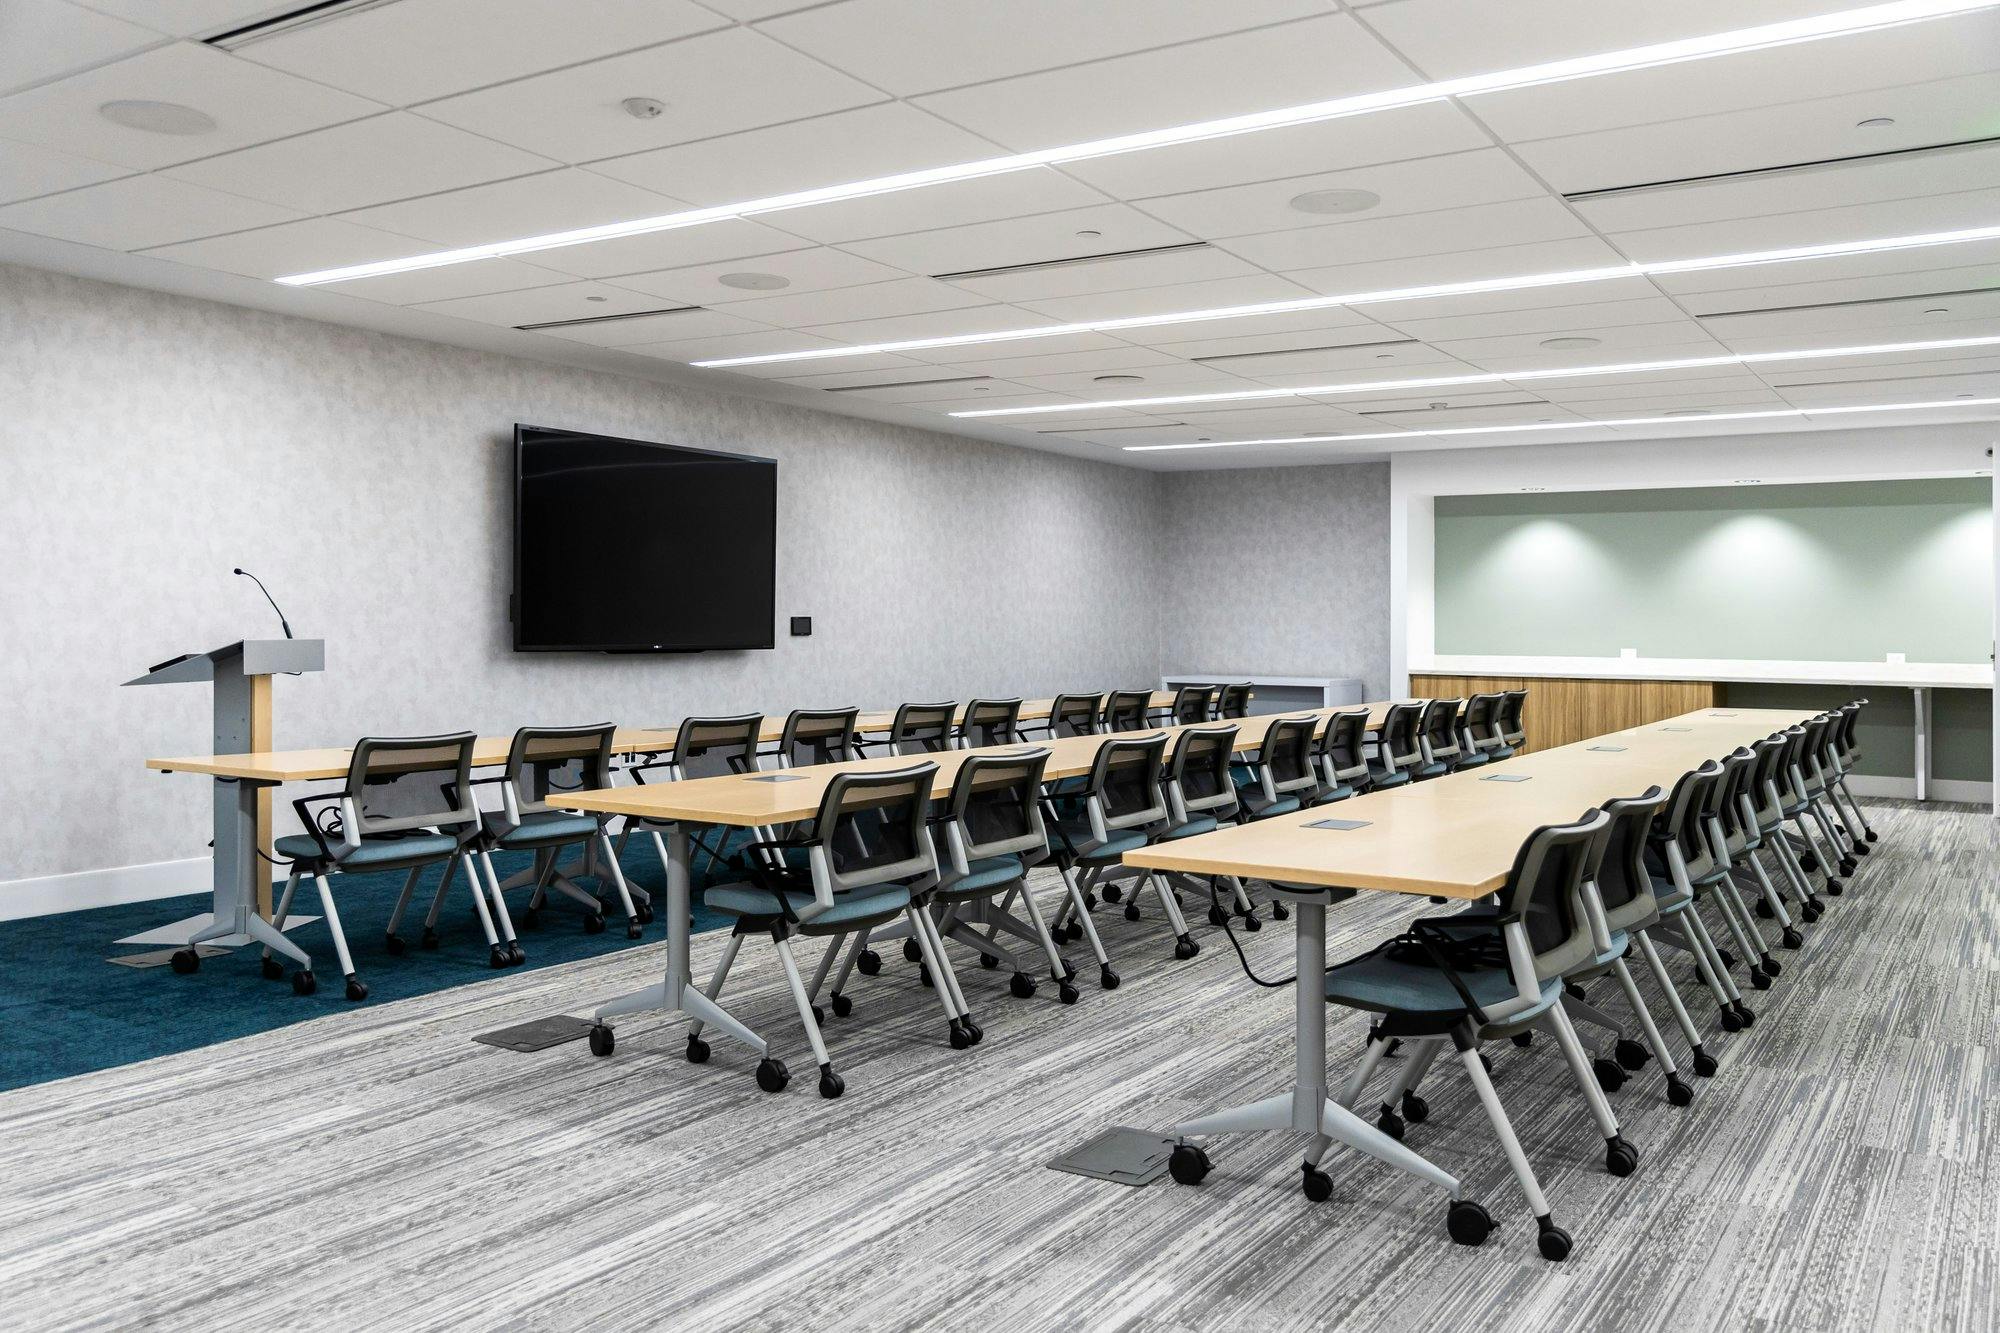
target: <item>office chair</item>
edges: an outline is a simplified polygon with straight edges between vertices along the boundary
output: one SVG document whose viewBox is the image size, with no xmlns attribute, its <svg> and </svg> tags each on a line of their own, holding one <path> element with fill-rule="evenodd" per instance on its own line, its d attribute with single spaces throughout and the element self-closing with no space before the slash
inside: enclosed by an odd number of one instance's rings
<svg viewBox="0 0 2000 1333">
<path fill-rule="evenodd" d="M 1146 728 L 1151 707 L 1151 690 L 1113 691 L 1106 697 L 1103 710 L 1102 730 L 1107 733 L 1142 731 Z"/>
<path fill-rule="evenodd" d="M 1862 841 L 1872 845 L 1880 839 L 1868 824 L 1864 814 L 1847 783 L 1847 777 L 1854 769 L 1860 757 L 1858 726 L 1861 713 L 1869 701 L 1863 698 L 1844 705 L 1839 709 L 1840 724 L 1834 735 L 1835 783 L 1853 817 L 1852 828 L 1860 833 Z"/>
<path fill-rule="evenodd" d="M 1822 847 L 1813 823 L 1824 818 L 1824 814 L 1817 806 L 1804 774 L 1809 733 L 1805 727 L 1791 727 L 1781 733 L 1786 739 L 1786 747 L 1779 762 L 1778 787 L 1781 814 L 1790 826 L 1785 835 L 1794 847 L 1803 871 L 1820 871 L 1828 896 L 1841 896 L 1846 889 L 1839 875 L 1851 872 L 1852 863 Z"/>
<path fill-rule="evenodd" d="M 792 768 L 847 761 L 860 757 L 856 747 L 858 708 L 824 710 L 794 710 L 788 715 L 774 752 L 781 768 Z"/>
<path fill-rule="evenodd" d="M 1413 780 L 1413 771 L 1423 763 L 1417 728 L 1423 705 L 1417 701 L 1389 705 L 1379 731 L 1375 757 L 1369 763 L 1369 790 L 1383 790 L 1407 784 Z"/>
<path fill-rule="evenodd" d="M 1523 715 L 1528 693 L 1526 689 L 1502 692 L 1502 701 L 1497 710 L 1497 720 L 1501 738 L 1508 749 L 1516 753 L 1525 749 L 1527 740 L 1523 722 Z"/>
<path fill-rule="evenodd" d="M 1499 693 L 1475 693 L 1467 700 L 1460 724 L 1460 743 L 1465 753 L 1482 755 L 1489 761 L 1496 762 L 1512 757 L 1515 752 L 1507 743 L 1500 726 L 1500 712 L 1505 696 Z"/>
<path fill-rule="evenodd" d="M 1724 770 L 1720 801 L 1705 825 L 1714 858 L 1731 872 L 1723 883 L 1734 913 L 1743 918 L 1758 946 L 1762 970 L 1775 977 L 1783 968 L 1769 956 L 1762 933 L 1751 916 L 1750 902 L 1745 900 L 1738 883 L 1747 878 L 1754 897 L 1757 917 L 1776 920 L 1781 928 L 1781 943 L 1786 949 L 1798 950 L 1803 942 L 1784 901 L 1757 854 L 1765 848 L 1765 841 L 1757 821 L 1753 793 L 1760 758 L 1752 747 L 1740 747 L 1721 760 Z"/>
<path fill-rule="evenodd" d="M 636 784 L 646 785 L 648 773 L 662 773 L 667 781 L 758 772 L 763 716 L 757 713 L 722 717 L 690 717 L 682 720 L 666 759 L 651 758 L 626 768 Z M 701 868 L 699 858 L 705 854 L 713 866 L 724 860 L 724 844 L 708 842 L 709 830 L 690 827 L 690 876 L 698 885 Z M 662 867 L 670 860 L 661 833 L 668 823 L 627 816 L 618 844 L 621 853 L 633 832 L 643 830 L 652 836 Z"/>
<path fill-rule="evenodd" d="M 1199 725 L 1176 735 L 1167 760 L 1163 786 L 1168 814 L 1166 826 L 1155 835 L 1154 842 L 1172 841 L 1214 831 L 1223 820 L 1236 821 L 1240 806 L 1233 770 L 1237 725 Z M 1157 872 L 1171 890 L 1183 888 L 1210 896 L 1208 918 L 1211 925 L 1223 926 L 1230 917 L 1216 882 L 1205 884 L 1182 872 Z M 1229 901 L 1235 906 L 1245 930 L 1260 931 L 1263 925 L 1240 879 L 1228 876 Z M 1140 919 L 1137 897 L 1125 906 L 1128 919 Z"/>
<path fill-rule="evenodd" d="M 1427 1119 L 1429 1106 L 1409 1090 L 1450 1040 L 1536 1220 L 1540 1253 L 1552 1261 L 1568 1257 L 1572 1237 L 1558 1226 L 1479 1055 L 1479 1043 L 1543 1027 L 1555 1036 L 1605 1138 L 1607 1170 L 1622 1177 L 1637 1168 L 1639 1154 L 1621 1135 L 1563 1007 L 1563 976 L 1596 953 L 1581 898 L 1583 882 L 1612 820 L 1598 809 L 1574 823 L 1538 828 L 1523 844 L 1500 892 L 1492 929 L 1467 939 L 1437 920 L 1418 918 L 1406 931 L 1363 954 L 1325 969 L 1324 990 L 1327 1001 L 1379 1016 L 1376 1027 L 1384 1039 L 1372 1040 L 1340 1097 L 1352 1109 L 1395 1037 L 1417 1048 L 1398 1075 L 1398 1122 Z M 1446 1218 L 1449 1235 L 1462 1244 L 1481 1244 L 1494 1225 L 1483 1207 L 1469 1199 L 1455 1200 Z M 1308 1156 L 1307 1181 L 1318 1171 L 1317 1148 Z"/>
<path fill-rule="evenodd" d="M 1712 760 L 1679 777 L 1648 835 L 1646 858 L 1661 921 L 1657 938 L 1689 953 L 1703 982 L 1715 997 L 1723 1030 L 1733 1032 L 1754 1024 L 1755 1013 L 1746 1006 L 1729 968 L 1731 959 L 1717 948 L 1696 907 L 1704 891 L 1728 873 L 1715 864 L 1703 824 L 1705 810 L 1713 808 L 1724 775 L 1721 763 Z"/>
<path fill-rule="evenodd" d="M 1248 717 L 1253 685 L 1249 682 L 1222 685 L 1217 688 L 1213 720 L 1233 720 Z"/>
<path fill-rule="evenodd" d="M 1803 919 L 1809 923 L 1819 920 L 1825 909 L 1824 901 L 1815 894 L 1786 833 L 1782 797 L 1780 793 L 1781 769 L 1790 742 L 1783 734 L 1775 734 L 1756 742 L 1750 747 L 1757 760 L 1741 798 L 1748 803 L 1748 823 L 1760 843 L 1772 855 Z M 1768 906 L 1759 915 L 1769 914 Z"/>
<path fill-rule="evenodd" d="M 899 706 L 893 718 L 888 738 L 891 753 L 900 756 L 940 752 L 952 748 L 952 735 L 956 714 L 956 705 L 952 701 L 934 704 L 905 703 Z"/>
<path fill-rule="evenodd" d="M 1837 714 L 1827 713 L 1808 721 L 1804 726 L 1805 737 L 1798 756 L 1799 785 L 1815 824 L 1837 860 L 1839 874 L 1849 876 L 1856 870 L 1859 856 L 1866 853 L 1866 848 L 1846 825 L 1833 798 L 1828 776 L 1835 734 L 1839 721 Z"/>
<path fill-rule="evenodd" d="M 581 727 L 518 729 L 513 739 L 503 774 L 473 781 L 473 787 L 499 785 L 503 804 L 499 811 L 482 810 L 478 860 L 490 888 L 501 933 L 510 946 L 514 942 L 503 887 L 490 859 L 493 850 L 533 852 L 536 865 L 526 880 L 533 887 L 521 924 L 533 930 L 551 888 L 585 908 L 585 932 L 600 933 L 606 926 L 602 899 L 577 884 L 560 864 L 560 852 L 573 848 L 585 853 L 581 869 L 609 879 L 625 912 L 627 937 L 637 939 L 652 916 L 649 894 L 630 888 L 608 834 L 609 817 L 552 809 L 545 800 L 561 774 L 577 773 L 569 788 L 607 789 L 612 785 L 611 750 L 615 726 L 601 724 Z M 423 940 L 428 948 L 435 939 L 434 926 L 450 874 L 440 883 Z M 403 946 L 396 933 L 405 903 L 399 899 L 387 936 L 390 952 L 400 954 Z"/>
<path fill-rule="evenodd" d="M 973 699 L 967 704 L 956 734 L 959 748 L 979 748 L 1020 743 L 1019 715 L 1024 702 L 1019 697 L 1006 699 Z"/>
<path fill-rule="evenodd" d="M 357 977 L 328 876 L 349 872 L 408 870 L 397 911 L 399 915 L 423 869 L 460 861 L 496 969 L 522 960 L 510 936 L 504 945 L 495 930 L 485 888 L 473 860 L 481 815 L 471 793 L 470 772 L 476 736 L 468 732 L 418 737 L 362 739 L 354 747 L 343 790 L 296 798 L 291 804 L 306 832 L 276 839 L 273 853 L 291 867 L 272 922 L 282 932 L 300 877 L 313 877 L 350 1001 L 365 1000 L 369 989 Z M 312 969 L 300 968 L 291 975 L 295 994 L 310 995 L 317 989 Z M 260 965 L 265 978 L 278 979 L 284 969 L 266 947 Z M 435 940 L 435 905 L 426 944 Z"/>
<path fill-rule="evenodd" d="M 829 783 L 815 815 L 790 836 L 758 840 L 743 861 L 751 879 L 708 888 L 702 899 L 708 910 L 736 919 L 705 993 L 712 1001 L 719 996 L 744 937 L 767 933 L 773 942 L 820 1073 L 819 1092 L 824 1099 L 839 1098 L 846 1086 L 831 1064 L 815 1010 L 792 949 L 792 937 L 837 937 L 904 917 L 935 975 L 946 978 L 950 964 L 934 946 L 927 919 L 913 898 L 936 882 L 937 864 L 927 822 L 936 763 L 920 762 L 903 768 L 873 772 L 840 772 Z M 938 986 L 955 1046 L 975 1044 L 983 1034 L 954 1009 L 952 983 Z M 781 1091 L 790 1078 L 784 1064 L 767 1054 L 758 1067 L 756 1080 L 767 1092 Z M 690 1029 L 687 1058 L 699 1064 L 710 1055 L 698 1021 Z"/>
<path fill-rule="evenodd" d="M 1181 725 L 1195 725 L 1209 721 L 1217 700 L 1219 691 L 1217 687 L 1185 685 L 1177 688 L 1170 712 L 1171 722 Z"/>
<path fill-rule="evenodd" d="M 1058 694 L 1052 701 L 1049 717 L 1035 730 L 1049 739 L 1070 736 L 1097 734 L 1104 701 L 1103 694 Z"/>
<path fill-rule="evenodd" d="M 1237 762 L 1235 774 L 1244 816 L 1253 820 L 1291 813 L 1309 804 L 1318 791 L 1321 771 L 1315 762 L 1316 736 L 1321 720 L 1315 715 L 1276 718 L 1270 723 L 1257 750 Z"/>
<path fill-rule="evenodd" d="M 1825 726 L 1808 757 L 1811 769 L 1809 785 L 1838 832 L 1846 862 L 1858 864 L 1858 858 L 1871 852 L 1865 826 L 1846 786 L 1848 764 L 1843 758 L 1844 738 L 1851 725 L 1852 705 L 1844 705 L 1824 715 Z"/>
<path fill-rule="evenodd" d="M 1161 780 L 1167 735 L 1159 732 L 1148 736 L 1108 739 L 1098 749 L 1082 789 L 1060 799 L 1070 814 L 1051 820 L 1052 847 L 1070 893 L 1054 924 L 1060 938 L 1087 938 L 1100 963 L 1102 986 L 1114 989 L 1120 980 L 1108 960 L 1090 915 L 1097 883 L 1115 876 L 1132 877 L 1155 888 L 1176 936 L 1176 958 L 1192 958 L 1199 950 L 1174 899 L 1150 871 L 1126 867 L 1121 860 L 1125 852 L 1147 845 L 1166 822 L 1167 811 Z"/>
<path fill-rule="evenodd" d="M 1315 804 L 1323 804 L 1346 799 L 1369 790 L 1370 770 L 1365 757 L 1365 739 L 1369 712 L 1365 709 L 1331 714 L 1322 733 L 1316 755 L 1320 773 L 1320 787 Z"/>
<path fill-rule="evenodd" d="M 1432 699 L 1425 704 L 1418 730 L 1422 762 L 1413 776 L 1418 780 L 1425 780 L 1467 768 L 1482 766 L 1488 762 L 1486 754 L 1468 753 L 1460 744 L 1458 719 L 1463 701 L 1458 699 Z"/>
</svg>

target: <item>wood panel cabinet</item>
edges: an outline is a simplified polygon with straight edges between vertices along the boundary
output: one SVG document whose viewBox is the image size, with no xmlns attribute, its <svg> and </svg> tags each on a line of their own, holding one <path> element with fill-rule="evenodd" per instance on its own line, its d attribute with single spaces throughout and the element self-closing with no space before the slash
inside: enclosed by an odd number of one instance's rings
<svg viewBox="0 0 2000 1333">
<path fill-rule="evenodd" d="M 1528 750 L 1541 750 L 1719 705 L 1723 688 L 1712 682 L 1509 677 L 1478 677 L 1412 674 L 1410 687 L 1413 697 L 1458 697 L 1520 689 L 1529 691 L 1522 715 Z"/>
</svg>

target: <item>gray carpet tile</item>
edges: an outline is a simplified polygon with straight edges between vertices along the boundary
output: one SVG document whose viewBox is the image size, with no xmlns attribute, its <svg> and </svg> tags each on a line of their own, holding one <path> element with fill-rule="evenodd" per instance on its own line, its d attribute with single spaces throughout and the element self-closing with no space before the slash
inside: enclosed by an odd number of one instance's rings
<svg viewBox="0 0 2000 1333">
<path fill-rule="evenodd" d="M 1441 1065 L 1425 1083 L 1433 1114 L 1407 1141 L 1461 1178 L 1502 1224 L 1482 1249 L 1451 1245 L 1439 1192 L 1339 1148 L 1328 1156 L 1335 1197 L 1314 1205 L 1298 1192 L 1299 1138 L 1274 1135 L 1212 1142 L 1215 1170 L 1201 1187 L 1126 1188 L 1044 1169 L 1043 1162 L 1113 1123 L 1151 1127 L 1283 1089 L 1291 1071 L 1291 992 L 1251 987 L 1221 933 L 1198 924 L 1204 951 L 1178 963 L 1155 904 L 1138 925 L 1103 910 L 1097 918 L 1126 984 L 1101 992 L 1079 943 L 1080 1004 L 1008 997 L 1005 972 L 958 967 L 986 1042 L 953 1052 L 934 996 L 890 945 L 882 976 L 851 981 L 857 1011 L 826 1029 L 848 1095 L 823 1102 L 769 943 L 748 941 L 725 999 L 795 1071 L 782 1095 L 757 1090 L 748 1053 L 717 1035 L 709 1064 L 686 1064 L 680 1020 L 628 1018 L 608 1060 L 575 1043 L 524 1056 L 473 1043 L 472 1035 L 554 1012 L 576 1013 L 652 978 L 658 946 L 483 982 L 0 1096 L 0 1323 L 9 1327 L 694 1329 L 961 1328 L 1198 1333 L 1250 1329 L 1989 1329 L 2000 1321 L 2000 1168 L 1994 1052 L 2000 989 L 2000 838 L 1987 808 L 1884 802 L 1869 807 L 1884 838 L 1769 992 L 1747 991 L 1756 1027 L 1710 1038 L 1724 1065 L 1687 1110 L 1669 1107 L 1654 1063 L 1611 1098 L 1645 1160 L 1628 1180 L 1605 1173 L 1599 1137 L 1551 1042 L 1493 1048 L 1495 1083 L 1577 1252 L 1560 1266 L 1536 1256 L 1533 1225 L 1459 1070 Z M 1428 904 L 1370 894 L 1330 912 L 1330 959 L 1364 949 Z M 1261 974 L 1289 972 L 1291 929 L 1280 922 L 1240 939 Z M 1364 1021 L 1335 1009 L 1328 1042 L 1336 1080 L 1360 1052 Z M 1667 954 L 1699 1024 L 1714 1030 L 1714 1010 L 1683 955 Z M 723 940 L 709 934 L 694 945 L 701 976 Z"/>
</svg>

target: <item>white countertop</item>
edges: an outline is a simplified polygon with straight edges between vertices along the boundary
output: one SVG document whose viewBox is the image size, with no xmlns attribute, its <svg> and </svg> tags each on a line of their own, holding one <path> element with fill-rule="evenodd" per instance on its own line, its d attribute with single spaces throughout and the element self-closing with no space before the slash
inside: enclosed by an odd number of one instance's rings
<svg viewBox="0 0 2000 1333">
<path fill-rule="evenodd" d="M 1473 676 L 1828 684 L 1914 688 L 1993 688 L 1995 677 L 1993 664 L 1796 661 L 1646 658 L 1437 656 L 1409 664 L 1410 673 Z"/>
</svg>

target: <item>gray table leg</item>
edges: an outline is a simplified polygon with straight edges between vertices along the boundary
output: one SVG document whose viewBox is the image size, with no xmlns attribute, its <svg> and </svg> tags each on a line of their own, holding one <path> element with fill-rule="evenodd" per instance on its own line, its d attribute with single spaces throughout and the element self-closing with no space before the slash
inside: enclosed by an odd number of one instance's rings
<svg viewBox="0 0 2000 1333">
<path fill-rule="evenodd" d="M 145 944 L 190 947 L 199 942 L 232 949 L 253 942 L 265 944 L 304 967 L 310 967 L 307 955 L 257 915 L 259 876 L 267 872 L 257 845 L 257 796 L 262 790 L 278 784 L 219 778 L 214 780 L 214 836 L 210 911 L 117 940 L 117 944 Z M 286 920 L 288 930 L 316 921 L 319 917 L 300 914 Z"/>
<path fill-rule="evenodd" d="M 1931 717 L 1931 691 L 1924 687 L 1913 687 L 1914 772 L 1916 800 L 1927 800 L 1931 765 L 1930 745 Z"/>
</svg>

